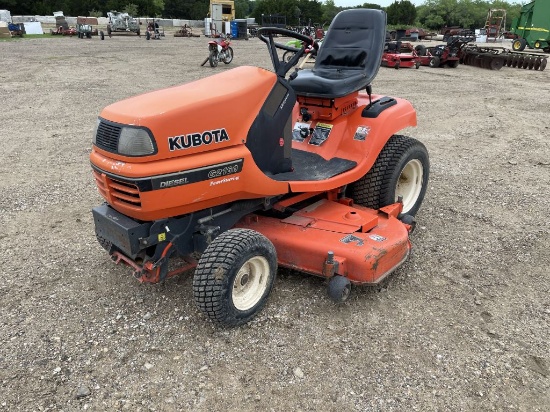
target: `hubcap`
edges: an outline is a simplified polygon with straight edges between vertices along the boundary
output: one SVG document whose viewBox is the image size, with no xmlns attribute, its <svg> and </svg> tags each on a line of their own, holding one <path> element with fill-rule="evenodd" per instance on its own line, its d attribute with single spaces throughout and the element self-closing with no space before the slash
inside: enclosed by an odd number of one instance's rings
<svg viewBox="0 0 550 412">
<path fill-rule="evenodd" d="M 262 256 L 255 256 L 245 262 L 238 272 L 233 283 L 232 297 L 233 303 L 236 309 L 243 311 L 247 310 L 253 307 L 259 302 L 263 295 L 267 286 L 269 275 L 269 264 L 266 258 Z"/>
<path fill-rule="evenodd" d="M 408 213 L 414 206 L 419 196 L 422 189 L 423 171 L 422 163 L 418 159 L 413 159 L 407 163 L 401 172 L 400 176 L 399 176 L 395 192 L 395 200 L 397 201 L 398 197 L 401 196 L 403 200 L 403 213 Z"/>
</svg>

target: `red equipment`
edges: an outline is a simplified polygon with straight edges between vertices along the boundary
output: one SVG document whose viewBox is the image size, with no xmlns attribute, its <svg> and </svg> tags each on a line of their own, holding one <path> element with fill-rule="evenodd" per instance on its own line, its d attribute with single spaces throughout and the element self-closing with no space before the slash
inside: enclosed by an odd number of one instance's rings
<svg viewBox="0 0 550 412">
<path fill-rule="evenodd" d="M 471 34 L 467 34 L 463 36 L 449 36 L 446 44 L 439 45 L 427 48 L 422 45 L 418 45 L 415 49 L 420 57 L 420 61 L 422 65 L 432 67 L 442 67 L 446 65 L 452 68 L 457 68 L 463 56 L 463 48 L 470 42 L 475 40 L 475 36 Z"/>
<path fill-rule="evenodd" d="M 211 67 L 217 67 L 220 60 L 226 64 L 228 64 L 232 62 L 234 54 L 231 46 L 230 37 L 221 36 L 208 41 L 209 56 L 205 59 L 201 65 L 202 67 L 208 60 Z"/>
<path fill-rule="evenodd" d="M 336 303 L 348 299 L 352 284 L 375 284 L 405 262 L 411 248 L 409 236 L 427 187 L 429 167 L 428 152 L 421 142 L 395 133 L 416 124 L 416 114 L 409 101 L 371 93 L 371 83 L 378 71 L 383 50 L 386 16 L 382 10 L 353 9 L 340 12 L 333 20 L 312 69 L 297 70 L 286 76 L 315 41 L 307 36 L 274 27 L 259 28 L 258 37 L 267 44 L 274 70 L 242 66 L 184 85 L 133 97 L 104 108 L 99 117 L 90 158 L 97 186 L 106 203 L 93 209 L 96 237 L 115 261 L 127 263 L 141 282 L 158 282 L 194 267 L 193 292 L 196 304 L 211 320 L 230 327 L 251 320 L 265 304 L 274 283 L 278 264 L 329 279 L 328 294 Z M 305 43 L 287 63 L 278 54 L 289 47 L 275 41 L 281 34 Z M 173 256 L 184 259 L 180 268 L 168 264 Z"/>
<path fill-rule="evenodd" d="M 381 65 L 385 67 L 391 67 L 398 69 L 402 67 L 409 68 L 415 67 L 417 69 L 421 66 L 421 61 L 414 47 L 409 42 L 393 41 L 391 42 L 386 42 L 384 48 Z"/>
</svg>

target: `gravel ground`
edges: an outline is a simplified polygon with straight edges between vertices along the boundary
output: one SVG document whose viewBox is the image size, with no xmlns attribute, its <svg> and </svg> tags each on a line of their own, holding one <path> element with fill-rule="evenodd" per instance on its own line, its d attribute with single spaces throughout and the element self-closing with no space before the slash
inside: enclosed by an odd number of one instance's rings
<svg viewBox="0 0 550 412">
<path fill-rule="evenodd" d="M 169 34 L 161 41 L 119 36 L 104 41 L 61 38 L 0 42 L 2 106 L 0 113 L 0 219 L 1 315 L 0 343 L 0 410 L 44 410 L 219 411 L 223 410 L 408 411 L 550 410 L 549 292 L 550 240 L 550 157 L 548 107 L 550 73 L 508 68 L 492 71 L 462 65 L 457 68 L 381 69 L 373 84 L 373 92 L 410 99 L 418 112 L 418 127 L 403 132 L 424 142 L 432 157 L 430 183 L 412 240 L 414 250 L 410 259 L 378 287 L 355 288 L 350 300 L 339 307 L 328 301 L 324 280 L 280 269 L 272 294 L 264 310 L 247 326 L 229 330 L 217 328 L 200 313 L 193 302 L 190 275 L 169 279 L 164 285 L 140 285 L 125 267 L 114 265 L 96 241 L 90 209 L 102 201 L 94 186 L 89 161 L 92 128 L 99 111 L 106 105 L 132 95 L 197 79 L 244 64 L 271 67 L 266 49 L 260 40 L 234 41 L 235 60 L 228 66 L 199 67 L 207 55 L 207 38 L 175 38 Z M 211 113 L 228 108 L 220 103 Z"/>
</svg>

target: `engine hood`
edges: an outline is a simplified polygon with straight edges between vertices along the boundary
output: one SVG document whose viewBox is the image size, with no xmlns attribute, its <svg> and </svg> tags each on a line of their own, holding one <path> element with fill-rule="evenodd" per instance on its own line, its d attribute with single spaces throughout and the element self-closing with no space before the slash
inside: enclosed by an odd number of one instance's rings
<svg viewBox="0 0 550 412">
<path fill-rule="evenodd" d="M 102 110 L 100 117 L 108 121 L 125 125 L 134 125 L 148 128 L 154 136 L 158 150 L 156 154 L 148 157 L 147 162 L 153 159 L 174 157 L 213 149 L 213 142 L 216 149 L 244 143 L 251 125 L 276 82 L 276 74 L 257 67 L 242 66 L 206 78 L 182 85 L 147 93 L 126 99 L 110 105 Z"/>
</svg>

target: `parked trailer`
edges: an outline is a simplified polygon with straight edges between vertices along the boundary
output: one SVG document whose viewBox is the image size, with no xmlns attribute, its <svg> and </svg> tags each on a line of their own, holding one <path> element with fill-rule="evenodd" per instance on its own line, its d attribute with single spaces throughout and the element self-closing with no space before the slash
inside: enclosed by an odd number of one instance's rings
<svg viewBox="0 0 550 412">
<path fill-rule="evenodd" d="M 514 19 L 512 23 L 511 30 L 517 37 L 512 44 L 513 51 L 523 51 L 526 46 L 536 49 L 541 49 L 546 52 L 550 52 L 550 1 L 546 0 L 535 0 L 523 6 L 519 18 Z"/>
<path fill-rule="evenodd" d="M 482 47 L 473 45 L 465 48 L 460 62 L 464 64 L 492 70 L 499 70 L 504 66 L 515 68 L 543 71 L 547 64 L 547 55 L 534 53 L 516 52 L 510 50 L 503 47 Z"/>
</svg>

